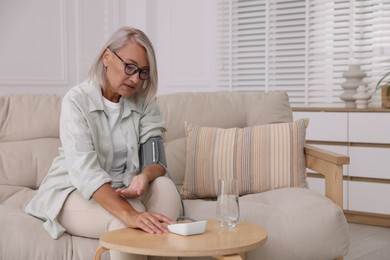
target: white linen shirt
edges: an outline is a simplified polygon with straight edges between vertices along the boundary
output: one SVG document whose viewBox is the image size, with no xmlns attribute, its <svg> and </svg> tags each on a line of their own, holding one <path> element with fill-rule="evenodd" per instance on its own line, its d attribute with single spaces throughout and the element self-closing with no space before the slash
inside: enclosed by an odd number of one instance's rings
<svg viewBox="0 0 390 260">
<path fill-rule="evenodd" d="M 110 183 L 112 180 L 108 172 L 111 168 L 113 163 L 113 147 L 111 133 L 105 108 L 101 88 L 86 81 L 68 90 L 62 101 L 60 121 L 60 138 L 63 146 L 59 148 L 59 156 L 54 159 L 47 175 L 41 184 L 37 193 L 26 207 L 25 212 L 43 220 L 45 228 L 54 239 L 59 238 L 65 231 L 57 219 L 65 201 L 69 194 L 76 189 L 80 192 L 85 199 L 89 200 L 95 191 L 105 183 Z M 138 174 L 140 170 L 138 153 L 140 145 L 145 142 L 151 137 L 159 136 L 165 131 L 163 119 L 155 102 L 146 103 L 142 99 L 136 103 L 128 97 L 124 102 L 124 110 L 119 124 L 127 141 L 127 159 L 123 182 L 127 187 L 130 183 L 132 176 Z"/>
</svg>

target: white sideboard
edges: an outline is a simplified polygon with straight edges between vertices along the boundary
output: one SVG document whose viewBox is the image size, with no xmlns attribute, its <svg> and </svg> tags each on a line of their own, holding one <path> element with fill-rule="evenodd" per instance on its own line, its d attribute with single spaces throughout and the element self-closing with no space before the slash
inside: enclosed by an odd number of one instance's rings
<svg viewBox="0 0 390 260">
<path fill-rule="evenodd" d="M 350 157 L 350 164 L 344 167 L 344 198 L 343 205 L 348 221 L 352 222 L 377 225 L 390 227 L 390 109 L 354 109 L 332 108 L 293 108 L 294 120 L 306 117 L 310 119 L 306 138 L 308 143 Z M 308 172 L 308 180 L 310 188 L 324 193 L 324 180 L 317 174 Z"/>
</svg>

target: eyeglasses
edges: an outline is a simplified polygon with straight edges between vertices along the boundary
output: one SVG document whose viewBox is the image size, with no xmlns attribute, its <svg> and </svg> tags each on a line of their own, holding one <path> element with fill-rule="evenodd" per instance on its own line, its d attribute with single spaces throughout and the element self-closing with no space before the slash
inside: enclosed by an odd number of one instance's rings
<svg viewBox="0 0 390 260">
<path fill-rule="evenodd" d="M 124 66 L 124 71 L 126 75 L 131 76 L 137 73 L 138 73 L 139 78 L 142 80 L 146 80 L 148 79 L 150 75 L 149 70 L 143 69 L 138 68 L 135 64 L 127 63 L 114 51 L 109 48 L 108 49 L 113 53 L 121 60 L 125 67 Z"/>
</svg>

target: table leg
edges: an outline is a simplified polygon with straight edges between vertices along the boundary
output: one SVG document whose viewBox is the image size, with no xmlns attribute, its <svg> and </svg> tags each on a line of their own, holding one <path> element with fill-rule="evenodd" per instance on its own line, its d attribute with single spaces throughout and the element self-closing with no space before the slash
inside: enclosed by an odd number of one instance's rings
<svg viewBox="0 0 390 260">
<path fill-rule="evenodd" d="M 102 253 L 104 253 L 107 249 L 108 251 L 108 249 L 101 246 L 99 246 L 96 251 L 95 254 L 94 260 L 100 260 Z"/>
<path fill-rule="evenodd" d="M 218 256 L 213 256 L 213 258 L 220 260 L 245 260 L 245 253 L 241 253 L 232 255 Z"/>
</svg>

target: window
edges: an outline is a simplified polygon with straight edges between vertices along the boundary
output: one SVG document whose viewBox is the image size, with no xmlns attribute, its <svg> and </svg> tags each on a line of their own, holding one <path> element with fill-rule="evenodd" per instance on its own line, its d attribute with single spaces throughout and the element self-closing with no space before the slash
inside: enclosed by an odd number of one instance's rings
<svg viewBox="0 0 390 260">
<path fill-rule="evenodd" d="M 218 13 L 218 63 L 217 88 L 232 91 L 287 91 L 293 106 L 343 106 L 343 102 L 339 97 L 343 90 L 340 85 L 346 80 L 341 76 L 348 68 L 349 64 L 358 63 L 367 74 L 363 81 L 372 90 L 383 73 L 390 68 L 390 1 L 385 0 L 226 0 L 219 0 Z"/>
</svg>

